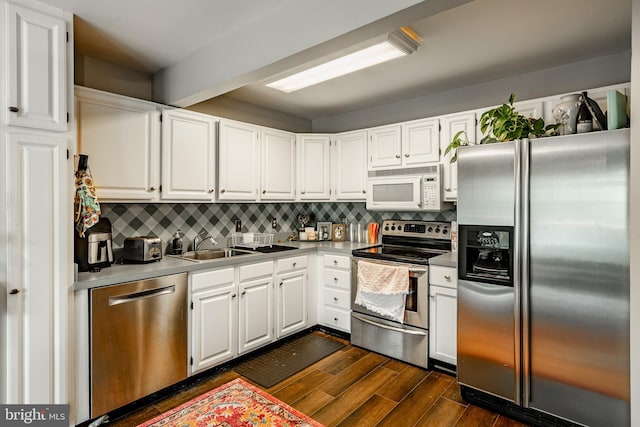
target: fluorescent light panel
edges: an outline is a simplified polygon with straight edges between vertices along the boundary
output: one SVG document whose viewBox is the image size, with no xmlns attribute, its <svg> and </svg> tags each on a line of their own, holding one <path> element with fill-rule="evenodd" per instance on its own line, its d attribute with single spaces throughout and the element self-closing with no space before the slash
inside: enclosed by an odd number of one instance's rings
<svg viewBox="0 0 640 427">
<path fill-rule="evenodd" d="M 285 78 L 266 84 L 270 87 L 284 92 L 289 93 L 341 76 L 412 53 L 417 48 L 418 44 L 412 49 L 407 49 L 407 47 L 402 45 L 398 46 L 390 41 L 392 37 L 389 39 L 366 48 L 308 69 Z"/>
</svg>

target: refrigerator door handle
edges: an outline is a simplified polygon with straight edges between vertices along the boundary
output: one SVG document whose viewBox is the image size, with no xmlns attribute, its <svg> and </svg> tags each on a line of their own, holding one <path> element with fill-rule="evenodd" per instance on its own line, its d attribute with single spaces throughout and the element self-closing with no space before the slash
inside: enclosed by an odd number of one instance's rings
<svg viewBox="0 0 640 427">
<path fill-rule="evenodd" d="M 521 313 L 520 304 L 522 292 L 522 245 L 524 234 L 523 207 L 526 196 L 527 165 L 524 159 L 527 155 L 528 139 L 523 139 L 515 141 L 514 165 L 515 205 L 514 211 L 513 270 L 514 300 L 514 373 L 515 377 L 514 384 L 514 400 L 516 404 L 522 404 L 522 398 L 523 381 L 522 370 L 522 356 L 520 344 L 522 336 L 521 331 L 520 315 Z"/>
<path fill-rule="evenodd" d="M 529 408 L 530 400 L 530 332 L 529 309 L 529 269 L 530 255 L 529 247 L 530 193 L 530 150 L 531 141 L 524 139 L 522 149 L 522 181 L 521 185 L 522 193 L 522 197 L 520 205 L 521 215 L 521 225 L 519 234 L 521 239 L 519 248 L 521 252 L 521 257 L 519 257 L 520 274 L 519 278 L 520 286 L 518 287 L 517 296 L 519 292 L 519 312 L 517 318 L 521 320 L 520 331 L 521 353 L 520 357 L 522 385 L 522 405 Z"/>
</svg>

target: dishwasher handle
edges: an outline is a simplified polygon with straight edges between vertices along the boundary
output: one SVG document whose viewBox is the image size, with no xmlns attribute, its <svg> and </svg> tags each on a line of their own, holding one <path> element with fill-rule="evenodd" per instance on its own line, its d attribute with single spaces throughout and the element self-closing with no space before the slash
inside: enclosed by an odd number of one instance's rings
<svg viewBox="0 0 640 427">
<path fill-rule="evenodd" d="M 111 297 L 109 299 L 109 306 L 119 305 L 120 304 L 132 302 L 144 299 L 175 293 L 175 285 L 171 285 L 162 288 L 158 288 L 140 291 L 139 292 Z"/>
</svg>

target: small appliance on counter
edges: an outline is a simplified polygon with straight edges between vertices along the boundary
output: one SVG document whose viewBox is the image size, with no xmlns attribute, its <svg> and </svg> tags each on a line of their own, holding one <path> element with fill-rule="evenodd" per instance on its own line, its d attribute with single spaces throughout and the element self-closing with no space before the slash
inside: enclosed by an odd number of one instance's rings
<svg viewBox="0 0 640 427">
<path fill-rule="evenodd" d="M 78 271 L 83 272 L 89 271 L 94 272 L 98 272 L 102 268 L 108 267 L 113 263 L 112 242 L 112 230 L 110 221 L 102 216 L 96 224 L 84 231 L 85 237 L 79 237 L 78 233 L 74 233 L 75 237 L 75 261 L 78 265 Z"/>
<path fill-rule="evenodd" d="M 144 263 L 162 260 L 162 242 L 160 238 L 156 236 L 139 236 L 125 238 L 122 254 L 122 259 L 124 262 L 135 263 Z"/>
</svg>

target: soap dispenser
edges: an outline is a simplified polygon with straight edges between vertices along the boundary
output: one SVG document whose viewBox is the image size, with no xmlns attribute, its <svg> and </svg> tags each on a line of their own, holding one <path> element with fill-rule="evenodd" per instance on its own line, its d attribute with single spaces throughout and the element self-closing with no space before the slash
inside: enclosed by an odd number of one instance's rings
<svg viewBox="0 0 640 427">
<path fill-rule="evenodd" d="M 174 255 L 179 255 L 183 253 L 183 239 L 184 235 L 179 228 L 174 235 L 172 241 L 172 251 Z"/>
</svg>

